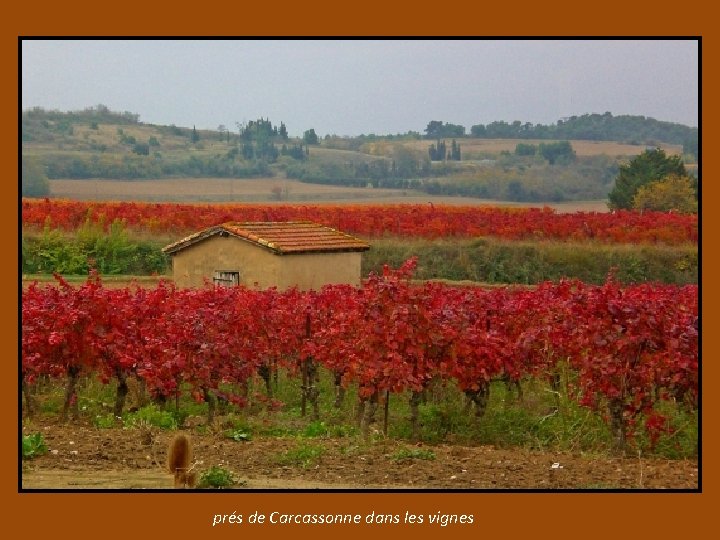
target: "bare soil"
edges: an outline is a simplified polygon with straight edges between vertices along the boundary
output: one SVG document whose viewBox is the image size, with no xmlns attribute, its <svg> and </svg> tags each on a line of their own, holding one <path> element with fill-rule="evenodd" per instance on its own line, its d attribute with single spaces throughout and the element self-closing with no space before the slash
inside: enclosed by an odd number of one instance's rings
<svg viewBox="0 0 720 540">
<path fill-rule="evenodd" d="M 330 438 L 257 437 L 245 442 L 237 442 L 223 435 L 223 428 L 219 425 L 203 434 L 187 429 L 193 443 L 195 470 L 201 473 L 213 465 L 219 465 L 232 471 L 237 481 L 233 489 L 291 490 L 324 489 L 354 490 L 411 489 L 471 490 L 540 489 L 698 489 L 698 463 L 693 460 L 666 460 L 596 456 L 573 453 L 533 451 L 521 448 L 496 448 L 488 446 L 422 445 L 376 437 L 368 444 L 354 437 Z M 173 479 L 164 466 L 168 445 L 174 433 L 170 431 L 114 428 L 101 429 L 81 420 L 67 423 L 56 420 L 33 420 L 23 427 L 23 433 L 42 433 L 49 450 L 47 454 L 22 462 L 21 489 L 109 489 L 173 489 Z M 298 449 L 303 447 L 322 448 L 319 459 L 304 462 L 288 461 L 288 455 L 298 455 Z M 398 459 L 398 452 L 415 450 L 432 451 L 434 459 Z"/>
</svg>

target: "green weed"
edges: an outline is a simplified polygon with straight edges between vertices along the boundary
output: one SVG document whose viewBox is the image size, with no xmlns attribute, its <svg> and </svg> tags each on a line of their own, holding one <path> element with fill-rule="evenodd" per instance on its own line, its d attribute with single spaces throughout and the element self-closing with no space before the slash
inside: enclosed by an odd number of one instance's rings
<svg viewBox="0 0 720 540">
<path fill-rule="evenodd" d="M 101 415 L 96 415 L 93 419 L 93 425 L 100 429 L 109 429 L 115 427 L 117 419 L 112 413 Z"/>
<path fill-rule="evenodd" d="M 404 448 L 397 451 L 391 455 L 391 459 L 395 461 L 401 461 L 417 459 L 426 460 L 434 460 L 436 457 L 435 453 L 430 449 L 416 448 Z"/>
<path fill-rule="evenodd" d="M 22 441 L 22 453 L 23 459 L 30 459 L 44 454 L 48 452 L 48 449 L 44 439 L 43 435 L 39 433 L 24 435 Z"/>
<path fill-rule="evenodd" d="M 310 437 L 308 438 L 328 436 L 329 431 L 327 427 L 324 422 L 320 421 L 314 421 L 308 425 L 302 433 L 304 437 Z"/>
<path fill-rule="evenodd" d="M 604 409 L 594 410 L 581 406 L 569 392 L 574 382 L 572 369 L 564 369 L 558 392 L 541 376 L 522 380 L 522 400 L 514 388 L 509 388 L 501 381 L 492 382 L 485 414 L 477 417 L 474 410 L 466 410 L 467 399 L 452 380 L 431 384 L 418 410 L 417 438 L 428 444 L 486 444 L 498 447 L 519 447 L 529 449 L 605 454 L 613 448 L 613 438 L 603 417 Z M 316 386 L 320 393 L 320 420 L 310 420 L 312 408 L 308 407 L 305 416 L 301 415 L 299 381 L 282 369 L 273 383 L 273 396 L 289 404 L 281 410 L 262 408 L 255 412 L 231 406 L 222 418 L 221 435 L 238 442 L 263 437 L 292 438 L 305 443 L 277 458 L 285 464 L 308 466 L 317 461 L 321 453 L 311 439 L 331 437 L 340 439 L 341 451 L 352 453 L 357 442 L 357 389 L 351 385 L 341 406 L 336 408 L 332 373 L 322 368 Z M 643 430 L 644 417 L 637 418 L 637 435 L 629 441 L 631 453 L 638 453 L 644 457 L 661 457 L 669 459 L 692 459 L 697 457 L 699 448 L 698 413 L 687 405 L 669 400 L 657 403 L 656 411 L 668 419 L 667 429 L 653 445 Z M 187 415 L 204 416 L 206 404 L 195 402 L 183 387 L 178 410 L 168 402 L 166 410 L 160 405 L 150 405 L 123 415 L 122 425 L 127 428 L 178 429 Z M 78 386 L 79 402 L 87 420 L 100 429 L 111 428 L 116 422 L 108 408 L 113 403 L 115 387 L 89 377 Z M 391 394 L 389 406 L 389 439 L 401 441 L 415 440 L 410 419 L 409 393 Z M 39 381 L 33 390 L 40 415 L 58 415 L 63 402 L 64 380 Z M 382 406 L 375 417 L 375 427 L 382 425 Z M 212 432 L 212 427 L 199 426 L 198 431 Z"/>
<path fill-rule="evenodd" d="M 235 429 L 226 430 L 224 433 L 225 436 L 237 442 L 243 442 L 250 441 L 252 438 L 250 431 L 246 429 L 239 428 Z"/>
<path fill-rule="evenodd" d="M 199 488 L 212 488 L 219 489 L 231 487 L 237 483 L 232 471 L 218 465 L 214 465 L 202 473 L 199 480 L 198 485 Z"/>
<path fill-rule="evenodd" d="M 324 451 L 323 447 L 315 445 L 301 444 L 296 448 L 282 453 L 278 458 L 278 464 L 285 465 L 299 466 L 306 468 L 318 462 Z"/>
<path fill-rule="evenodd" d="M 156 405 L 149 405 L 139 409 L 135 412 L 124 415 L 124 423 L 125 427 L 133 428 L 148 427 L 156 427 L 168 430 L 174 430 L 178 428 L 178 422 L 174 414 L 168 411 L 159 410 Z"/>
</svg>

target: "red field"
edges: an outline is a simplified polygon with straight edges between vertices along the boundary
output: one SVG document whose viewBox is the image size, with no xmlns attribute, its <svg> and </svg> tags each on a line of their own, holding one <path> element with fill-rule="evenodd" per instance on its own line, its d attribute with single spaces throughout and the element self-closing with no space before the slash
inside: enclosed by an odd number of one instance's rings
<svg viewBox="0 0 720 540">
<path fill-rule="evenodd" d="M 548 208 L 507 208 L 424 205 L 291 205 L 252 205 L 141 203 L 133 202 L 101 203 L 55 200 L 26 200 L 22 202 L 22 227 L 40 227 L 46 225 L 72 231 L 87 221 L 108 224 L 120 219 L 126 226 L 154 233 L 184 234 L 229 221 L 278 221 L 309 220 L 363 237 L 408 236 L 432 238 L 493 236 L 508 239 L 592 240 L 601 242 L 677 244 L 698 242 L 698 216 L 670 213 L 620 211 L 612 213 L 578 212 L 560 214 Z"/>
</svg>

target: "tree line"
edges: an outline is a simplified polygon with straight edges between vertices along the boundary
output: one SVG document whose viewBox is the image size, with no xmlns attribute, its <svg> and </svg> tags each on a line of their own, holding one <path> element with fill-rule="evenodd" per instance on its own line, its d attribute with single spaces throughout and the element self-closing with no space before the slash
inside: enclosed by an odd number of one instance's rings
<svg viewBox="0 0 720 540">
<path fill-rule="evenodd" d="M 516 121 L 512 122 L 496 121 L 486 124 L 472 125 L 468 134 L 464 126 L 435 120 L 430 121 L 425 130 L 425 138 L 432 139 L 470 136 L 478 138 L 501 139 L 607 140 L 637 144 L 655 145 L 659 142 L 683 145 L 685 153 L 698 156 L 698 128 L 636 115 L 624 115 L 614 116 L 609 111 L 603 114 L 586 114 L 559 120 L 555 124 L 547 125 Z"/>
</svg>

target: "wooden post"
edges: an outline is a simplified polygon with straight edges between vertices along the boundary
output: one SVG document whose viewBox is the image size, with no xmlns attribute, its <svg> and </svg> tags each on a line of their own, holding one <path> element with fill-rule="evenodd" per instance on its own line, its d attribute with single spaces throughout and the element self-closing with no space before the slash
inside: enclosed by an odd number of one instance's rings
<svg viewBox="0 0 720 540">
<path fill-rule="evenodd" d="M 301 416 L 305 418 L 306 412 L 307 388 L 308 383 L 307 380 L 307 359 L 301 363 L 302 384 L 301 389 Z"/>
<path fill-rule="evenodd" d="M 306 406 L 308 397 L 310 397 L 310 388 L 312 383 L 311 379 L 312 373 L 310 367 L 311 358 L 306 358 L 302 363 L 301 370 L 302 374 L 301 411 L 301 415 L 303 418 L 306 414 Z M 310 314 L 306 312 L 305 329 L 305 339 L 310 339 L 311 335 L 311 323 Z"/>
<path fill-rule="evenodd" d="M 27 415 L 30 419 L 34 414 L 34 405 L 32 395 L 32 391 L 29 385 L 26 380 L 25 376 L 23 374 L 22 381 L 22 393 L 24 394 L 26 402 Z"/>
<path fill-rule="evenodd" d="M 116 418 L 121 417 L 128 392 L 127 374 L 119 368 L 116 370 L 117 384 L 116 397 L 113 414 Z"/>
<path fill-rule="evenodd" d="M 410 398 L 411 424 L 412 435 L 411 436 L 413 440 L 419 440 L 419 406 L 421 402 L 422 398 L 422 392 L 413 391 Z"/>
<path fill-rule="evenodd" d="M 384 407 L 384 418 L 383 433 L 387 438 L 388 433 L 388 429 L 389 407 L 389 402 L 390 394 L 389 390 L 386 390 L 385 402 Z"/>
<path fill-rule="evenodd" d="M 68 420 L 67 419 L 68 412 L 72 407 L 74 419 L 78 417 L 78 407 L 76 389 L 78 379 L 80 372 L 80 368 L 76 366 L 70 366 L 68 369 L 68 380 L 66 388 L 65 397 L 61 417 L 62 421 Z"/>
<path fill-rule="evenodd" d="M 214 398 L 207 388 L 203 388 L 203 395 L 208 407 L 207 425 L 210 426 L 212 425 L 214 421 L 215 411 L 215 407 L 216 403 Z"/>
<path fill-rule="evenodd" d="M 176 380 L 175 401 L 175 408 L 176 416 L 179 417 L 180 399 L 180 377 L 176 375 Z"/>
<path fill-rule="evenodd" d="M 340 409 L 342 406 L 344 398 L 345 390 L 342 385 L 342 372 L 337 371 L 334 373 L 335 395 L 335 408 Z"/>
<path fill-rule="evenodd" d="M 310 402 L 313 408 L 313 420 L 319 420 L 319 410 L 318 395 L 319 393 L 315 385 L 317 374 L 317 370 L 313 357 L 308 357 L 304 363 L 304 367 L 305 395 Z M 310 313 L 306 313 L 306 321 L 305 336 L 307 340 L 311 340 L 311 320 Z M 303 409 L 303 416 L 304 414 L 304 407 Z"/>
</svg>

